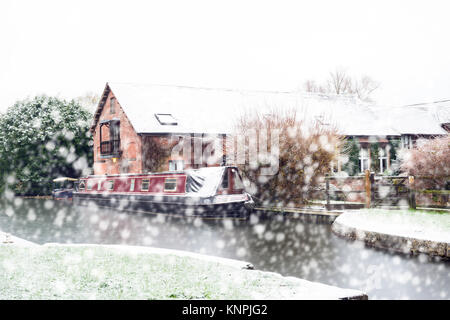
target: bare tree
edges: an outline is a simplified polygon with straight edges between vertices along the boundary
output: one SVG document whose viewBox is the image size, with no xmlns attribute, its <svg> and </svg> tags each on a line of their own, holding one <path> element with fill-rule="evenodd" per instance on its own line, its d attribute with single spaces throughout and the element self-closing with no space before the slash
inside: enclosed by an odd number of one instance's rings
<svg viewBox="0 0 450 320">
<path fill-rule="evenodd" d="M 319 92 L 317 83 L 313 80 L 306 80 L 303 86 L 305 91 L 308 92 Z"/>
<path fill-rule="evenodd" d="M 367 75 L 363 75 L 359 81 L 357 80 L 354 81 L 353 88 L 358 97 L 359 98 L 364 101 L 372 101 L 370 97 L 370 96 L 375 90 L 379 88 L 380 84 L 380 83 L 375 81 Z"/>
<path fill-rule="evenodd" d="M 346 94 L 353 93 L 352 90 L 352 80 L 347 74 L 346 70 L 342 68 L 337 68 L 334 72 L 330 72 L 330 78 L 328 81 L 329 86 L 333 91 L 333 93 L 340 94 Z"/>
<path fill-rule="evenodd" d="M 313 80 L 308 80 L 304 82 L 304 91 L 309 92 L 331 94 L 354 94 L 364 101 L 372 101 L 370 96 L 375 90 L 379 88 L 380 84 L 367 75 L 364 75 L 359 78 L 351 78 L 345 69 L 341 67 L 332 72 L 329 73 L 329 79 L 323 84 L 318 84 Z"/>
</svg>

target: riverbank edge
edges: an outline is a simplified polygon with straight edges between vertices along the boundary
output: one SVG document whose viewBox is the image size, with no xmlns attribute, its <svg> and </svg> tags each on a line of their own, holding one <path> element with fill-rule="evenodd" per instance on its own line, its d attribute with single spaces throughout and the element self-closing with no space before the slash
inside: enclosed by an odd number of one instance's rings
<svg viewBox="0 0 450 320">
<path fill-rule="evenodd" d="M 297 219 L 302 222 L 320 224 L 332 224 L 335 220 L 342 212 L 338 211 L 330 211 L 321 209 L 313 208 L 287 208 L 265 207 L 256 207 L 251 213 L 262 219 L 272 219 L 278 216 L 285 218 Z"/>
<path fill-rule="evenodd" d="M 368 296 L 364 292 L 354 289 L 346 289 L 306 280 L 294 277 L 285 277 L 278 273 L 256 270 L 251 263 L 244 261 L 219 257 L 207 255 L 186 251 L 169 249 L 138 246 L 121 245 L 85 244 L 72 244 L 48 243 L 40 245 L 0 231 L 0 248 L 3 246 L 21 246 L 44 247 L 100 247 L 112 249 L 123 252 L 130 253 L 137 253 L 167 255 L 173 255 L 181 257 L 187 257 L 200 260 L 207 262 L 214 262 L 240 269 L 244 272 L 252 272 L 252 270 L 266 274 L 271 274 L 282 279 L 293 279 L 304 285 L 308 284 L 312 286 L 321 286 L 328 289 L 330 291 L 340 291 L 347 294 L 338 297 L 339 300 L 368 300 Z M 326 296 L 324 299 L 328 299 Z"/>
<path fill-rule="evenodd" d="M 389 250 L 406 254 L 416 255 L 422 253 L 432 256 L 438 256 L 446 259 L 450 259 L 450 243 L 415 238 L 378 232 L 359 229 L 353 226 L 350 226 L 338 220 L 335 220 L 331 227 L 333 233 L 341 237 L 354 240 L 364 241 L 366 245 L 382 249 Z"/>
</svg>

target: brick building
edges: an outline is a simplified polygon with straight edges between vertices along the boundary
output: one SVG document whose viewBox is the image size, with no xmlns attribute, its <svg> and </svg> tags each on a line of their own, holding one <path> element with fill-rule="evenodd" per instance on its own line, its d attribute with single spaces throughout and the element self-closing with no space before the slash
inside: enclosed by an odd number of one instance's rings
<svg viewBox="0 0 450 320">
<path fill-rule="evenodd" d="M 201 88 L 182 86 L 107 83 L 94 116 L 94 121 L 91 128 L 94 138 L 94 174 L 143 173 L 141 172 L 176 170 L 234 163 L 227 163 L 226 152 L 227 135 L 233 132 L 233 126 L 241 115 L 252 113 L 255 109 L 269 116 L 275 110 L 295 110 L 300 120 L 319 123 L 324 126 L 335 126 L 342 135 L 357 142 L 358 149 L 354 160 L 356 167 L 355 174 L 366 169 L 382 172 L 391 168 L 391 156 L 393 148 L 411 148 L 419 138 L 428 138 L 446 134 L 446 124 L 450 123 L 449 112 L 450 106 L 449 101 L 400 107 L 380 107 L 360 100 L 353 96 L 316 94 L 312 93 L 264 91 L 247 91 L 223 89 Z M 338 161 L 333 166 L 333 172 L 341 171 L 344 166 Z M 185 147 L 181 153 L 171 152 L 172 148 L 181 146 Z"/>
<path fill-rule="evenodd" d="M 181 124 L 174 114 L 148 97 L 141 95 L 147 91 L 135 85 L 119 84 L 111 84 L 107 83 L 94 116 L 94 120 L 91 130 L 94 141 L 94 175 L 128 173 L 139 173 L 157 171 L 179 170 L 209 166 L 215 166 L 223 164 L 223 156 L 220 160 L 214 158 L 216 146 L 222 146 L 221 155 L 225 144 L 225 133 L 208 131 Z M 184 151 L 172 156 L 171 152 L 175 145 L 184 146 Z M 193 150 L 200 150 L 201 157 Z M 207 155 L 215 159 L 211 162 Z"/>
</svg>

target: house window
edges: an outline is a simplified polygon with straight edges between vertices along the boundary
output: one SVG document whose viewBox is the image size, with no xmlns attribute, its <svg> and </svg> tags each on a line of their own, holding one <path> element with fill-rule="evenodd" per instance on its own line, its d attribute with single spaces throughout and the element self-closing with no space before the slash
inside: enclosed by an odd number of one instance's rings
<svg viewBox="0 0 450 320">
<path fill-rule="evenodd" d="M 135 179 L 131 179 L 130 190 L 130 191 L 134 191 L 135 185 Z"/>
<path fill-rule="evenodd" d="M 341 171 L 341 165 L 342 167 L 341 159 L 339 156 L 337 159 L 332 161 L 331 164 L 331 170 L 333 173 L 337 173 Z"/>
<path fill-rule="evenodd" d="M 379 152 L 380 171 L 380 173 L 382 173 L 386 170 L 388 169 L 387 166 L 387 157 L 385 151 L 382 149 L 380 149 Z"/>
<path fill-rule="evenodd" d="M 100 154 L 104 156 L 118 155 L 120 150 L 120 120 L 116 119 L 112 120 L 105 120 L 100 123 Z M 102 135 L 102 126 L 107 126 L 109 129 L 109 140 L 103 142 Z"/>
<path fill-rule="evenodd" d="M 411 149 L 413 146 L 413 141 L 411 136 L 405 135 L 407 136 L 403 136 L 401 137 L 402 141 L 402 144 L 403 148 L 407 149 Z"/>
<path fill-rule="evenodd" d="M 155 114 L 156 119 L 158 120 L 161 125 L 177 125 L 178 123 L 178 121 L 171 115 L 173 114 L 163 114 L 157 113 L 159 114 Z"/>
<path fill-rule="evenodd" d="M 115 104 L 116 100 L 115 98 L 111 98 L 110 101 L 110 113 L 113 114 L 115 113 Z"/>
<path fill-rule="evenodd" d="M 386 169 L 387 171 L 387 157 L 381 157 L 379 158 L 380 160 L 380 172 L 383 173 Z"/>
<path fill-rule="evenodd" d="M 166 178 L 165 180 L 164 187 L 164 191 L 176 191 L 177 187 L 177 179 L 175 178 Z"/>
<path fill-rule="evenodd" d="M 142 191 L 148 191 L 149 189 L 149 181 L 148 179 L 144 179 L 143 181 L 142 179 L 141 190 Z"/>
<path fill-rule="evenodd" d="M 107 189 L 108 191 L 112 191 L 114 188 L 114 180 L 108 180 L 107 183 Z"/>
<path fill-rule="evenodd" d="M 115 141 L 119 141 L 120 137 L 120 122 L 118 121 L 112 121 L 110 125 L 110 140 Z"/>
<path fill-rule="evenodd" d="M 184 161 L 182 160 L 169 160 L 169 171 L 182 171 L 184 168 Z"/>
<path fill-rule="evenodd" d="M 360 152 L 359 163 L 360 161 L 360 172 L 364 172 L 365 170 L 369 170 L 370 166 L 368 154 L 368 150 L 366 149 L 361 149 Z"/>
</svg>

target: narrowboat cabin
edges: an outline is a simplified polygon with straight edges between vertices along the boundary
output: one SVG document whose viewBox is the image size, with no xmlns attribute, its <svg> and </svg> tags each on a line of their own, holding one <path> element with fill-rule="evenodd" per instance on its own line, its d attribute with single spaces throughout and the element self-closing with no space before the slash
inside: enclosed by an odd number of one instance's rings
<svg viewBox="0 0 450 320">
<path fill-rule="evenodd" d="M 60 177 L 53 180 L 52 197 L 55 200 L 72 200 L 74 188 L 78 180 L 78 179 L 67 177 Z"/>
<path fill-rule="evenodd" d="M 237 167 L 210 167 L 180 171 L 173 171 L 157 173 L 138 174 L 102 175 L 93 175 L 80 179 L 77 189 L 74 193 L 74 202 L 83 205 L 94 203 L 99 206 L 114 207 L 120 210 L 135 210 L 139 212 L 175 214 L 190 216 L 219 217 L 246 217 L 254 207 L 254 203 L 250 195 L 245 192 L 241 177 Z"/>
</svg>

